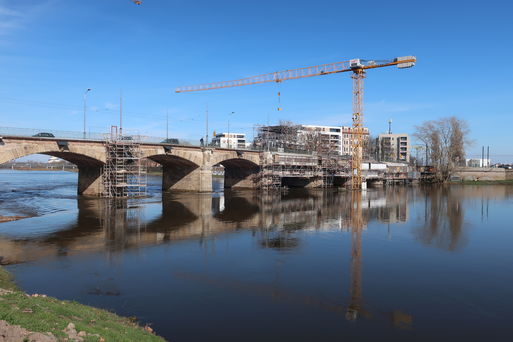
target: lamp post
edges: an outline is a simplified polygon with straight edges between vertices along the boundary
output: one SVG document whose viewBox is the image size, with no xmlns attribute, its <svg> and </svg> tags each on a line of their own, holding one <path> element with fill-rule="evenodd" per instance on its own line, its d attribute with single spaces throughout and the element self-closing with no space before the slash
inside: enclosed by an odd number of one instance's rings
<svg viewBox="0 0 513 342">
<path fill-rule="evenodd" d="M 230 117 L 236 113 L 234 112 L 232 112 L 228 114 L 228 138 L 227 136 L 228 142 L 228 148 L 231 148 L 231 144 L 230 129 Z"/>
<path fill-rule="evenodd" d="M 84 93 L 83 104 L 84 102 L 83 111 L 83 139 L 86 139 L 86 118 L 87 102 L 86 104 L 87 98 L 87 93 L 93 89 L 88 88 Z"/>
</svg>

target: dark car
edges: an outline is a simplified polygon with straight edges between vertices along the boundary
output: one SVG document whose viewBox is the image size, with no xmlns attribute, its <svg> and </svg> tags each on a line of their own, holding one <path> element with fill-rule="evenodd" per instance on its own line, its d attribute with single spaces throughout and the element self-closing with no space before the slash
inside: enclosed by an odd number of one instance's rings
<svg viewBox="0 0 513 342">
<path fill-rule="evenodd" d="M 175 138 L 169 138 L 167 139 L 166 139 L 162 141 L 161 142 L 161 143 L 170 144 L 179 144 L 179 140 Z"/>
<path fill-rule="evenodd" d="M 55 137 L 54 134 L 45 132 L 42 132 L 38 133 L 32 136 L 35 137 L 40 137 L 51 138 Z"/>
</svg>

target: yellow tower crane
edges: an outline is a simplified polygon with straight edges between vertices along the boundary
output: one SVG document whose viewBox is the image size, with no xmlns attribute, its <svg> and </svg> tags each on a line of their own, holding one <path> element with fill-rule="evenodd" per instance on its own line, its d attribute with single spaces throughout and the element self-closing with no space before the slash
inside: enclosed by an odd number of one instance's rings
<svg viewBox="0 0 513 342">
<path fill-rule="evenodd" d="M 364 92 L 363 81 L 365 77 L 366 70 L 371 69 L 392 66 L 396 66 L 399 68 L 409 68 L 415 66 L 416 58 L 413 56 L 406 56 L 385 60 L 375 60 L 353 59 L 345 61 L 302 68 L 276 72 L 234 80 L 228 81 L 209 83 L 176 88 L 175 92 L 179 93 L 200 91 L 272 82 L 280 83 L 285 80 L 296 79 L 338 73 L 352 71 L 353 87 L 353 109 L 351 139 L 352 171 L 352 185 L 353 189 L 361 189 L 362 185 L 363 177 L 361 168 L 364 130 L 363 125 L 363 96 Z"/>
</svg>

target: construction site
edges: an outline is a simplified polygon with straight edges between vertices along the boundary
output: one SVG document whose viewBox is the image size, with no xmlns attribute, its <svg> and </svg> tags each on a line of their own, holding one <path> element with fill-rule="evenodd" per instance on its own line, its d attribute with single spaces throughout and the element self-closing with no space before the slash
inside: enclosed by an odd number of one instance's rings
<svg viewBox="0 0 513 342">
<path fill-rule="evenodd" d="M 345 61 L 276 72 L 233 80 L 201 84 L 176 88 L 175 93 L 195 92 L 265 83 L 280 83 L 287 80 L 298 79 L 346 72 L 350 72 L 353 84 L 352 91 L 352 105 L 353 109 L 350 154 L 351 158 L 350 169 L 351 187 L 356 190 L 364 188 L 366 185 L 362 171 L 362 162 L 366 131 L 364 127 L 364 81 L 367 70 L 386 67 L 395 66 L 400 69 L 414 67 L 417 58 L 413 56 L 403 56 L 385 60 L 375 60 L 353 59 Z M 265 150 L 275 149 L 279 152 L 296 152 L 302 150 L 309 150 L 313 154 L 322 152 L 323 156 L 317 162 L 315 166 L 313 160 L 304 161 L 308 164 L 302 164 L 300 171 L 297 170 L 295 162 L 288 162 L 266 161 L 261 166 L 264 174 L 261 178 L 268 179 L 265 184 L 277 184 L 278 175 L 283 175 L 283 166 L 286 165 L 291 175 L 300 172 L 307 174 L 318 174 L 319 179 L 326 179 L 328 183 L 338 172 L 337 168 L 338 164 L 331 161 L 330 153 L 335 150 L 331 145 L 330 136 L 313 131 L 310 135 L 307 129 L 302 129 L 303 134 L 297 134 L 298 128 L 287 124 L 278 126 L 269 127 L 259 133 L 260 138 L 256 140 L 255 144 Z M 330 165 L 335 168 L 327 172 L 321 171 Z M 281 139 L 285 136 L 291 139 Z M 318 150 L 322 147 L 323 151 Z"/>
<path fill-rule="evenodd" d="M 277 189 L 283 187 L 312 187 L 323 188 L 337 185 L 342 186 L 349 178 L 349 171 L 350 163 L 348 157 L 339 154 L 336 140 L 331 140 L 329 134 L 324 134 L 318 129 L 307 127 L 286 122 L 275 126 L 260 126 L 254 141 L 254 147 L 262 151 L 261 159 L 260 172 L 258 179 L 260 189 Z"/>
<path fill-rule="evenodd" d="M 206 177 L 225 177 L 224 188 L 236 187 L 271 191 L 289 188 L 325 188 L 340 187 L 351 188 L 353 178 L 351 172 L 352 159 L 350 155 L 346 155 L 339 153 L 343 148 L 341 139 L 335 138 L 336 135 L 324 132 L 322 128 L 285 123 L 277 126 L 260 126 L 251 148 L 247 151 L 237 150 L 235 159 L 231 158 L 212 166 L 210 171 L 203 171 Z M 163 158 L 174 158 L 165 156 L 177 150 L 178 146 L 164 145 L 164 155 L 147 158 L 142 148 L 149 148 L 132 136 L 121 136 L 114 125 L 110 136 L 103 143 L 107 160 L 101 170 L 101 196 L 108 198 L 130 198 L 146 196 L 147 182 L 147 165 L 152 162 L 154 170 L 163 170 L 161 166 L 166 164 Z M 379 185 L 386 183 L 397 183 L 408 179 L 407 173 L 400 164 L 389 170 L 383 165 L 365 161 L 362 166 L 362 188 L 366 188 L 368 184 Z M 222 149 L 204 146 L 199 148 L 188 147 L 189 152 L 192 148 L 200 155 L 206 154 L 225 153 Z M 243 160 L 244 153 L 250 153 L 254 156 L 251 163 L 236 161 Z M 183 166 L 177 165 L 177 169 L 168 170 L 173 178 L 182 171 Z M 195 191 L 193 186 L 176 190 Z M 212 191 L 211 187 L 207 186 L 201 191 Z M 351 141 L 354 137 L 349 129 L 349 135 Z M 241 179 L 245 182 L 237 184 Z M 163 185 L 164 190 L 169 189 Z M 239 180 L 234 183 L 234 178 Z"/>
</svg>

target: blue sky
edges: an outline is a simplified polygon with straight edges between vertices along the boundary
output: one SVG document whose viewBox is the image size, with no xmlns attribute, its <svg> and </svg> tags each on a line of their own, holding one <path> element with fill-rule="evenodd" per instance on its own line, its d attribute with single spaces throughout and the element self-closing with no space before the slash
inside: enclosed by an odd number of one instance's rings
<svg viewBox="0 0 513 342">
<path fill-rule="evenodd" d="M 416 55 L 419 63 L 412 69 L 383 68 L 369 71 L 365 83 L 365 120 L 373 135 L 386 131 L 388 118 L 393 118 L 393 132 L 413 133 L 414 127 L 424 121 L 452 115 L 467 119 L 474 143 L 468 150 L 469 155 L 479 154 L 482 145 L 490 145 L 494 160 L 513 161 L 513 153 L 510 140 L 513 128 L 512 102 L 513 96 L 513 5 L 507 1 L 430 1 L 405 3 L 330 1 L 168 1 L 144 0 L 140 7 L 128 0 L 0 0 L 0 127 L 48 128 L 73 131 L 82 131 L 82 99 L 85 88 L 93 88 L 88 97 L 88 131 L 105 132 L 118 122 L 119 94 L 123 92 L 126 130 L 152 136 L 166 136 L 166 110 L 170 118 L 170 135 L 198 140 L 204 133 L 204 111 L 208 104 L 210 114 L 209 131 L 227 131 L 228 113 L 235 112 L 231 119 L 231 131 L 243 131 L 251 137 L 254 124 L 275 123 L 282 119 L 306 124 L 349 125 L 351 117 L 351 79 L 348 73 L 268 84 L 176 95 L 172 90 L 178 86 L 233 79 L 281 70 L 346 60 L 351 58 L 382 59 L 405 55 Z M 279 90 L 283 111 L 276 111 Z"/>
</svg>

